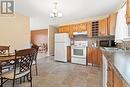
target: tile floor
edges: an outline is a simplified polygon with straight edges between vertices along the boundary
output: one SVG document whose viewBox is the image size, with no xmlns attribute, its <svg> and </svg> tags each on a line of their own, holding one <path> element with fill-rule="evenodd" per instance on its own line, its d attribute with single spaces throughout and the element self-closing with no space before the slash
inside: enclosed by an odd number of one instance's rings
<svg viewBox="0 0 130 87">
<path fill-rule="evenodd" d="M 33 66 L 33 87 L 102 87 L 101 84 L 102 80 L 101 79 L 101 70 L 99 68 L 90 66 L 86 66 L 74 64 L 66 63 L 56 62 L 54 61 L 54 57 L 43 57 L 45 58 L 41 58 L 38 60 L 38 64 L 39 74 L 37 77 L 35 74 L 35 70 Z M 16 81 L 16 87 L 30 87 L 30 86 L 29 82 L 24 82 L 26 83 L 19 84 L 19 81 Z M 12 81 L 8 81 L 4 86 L 5 87 L 13 87 L 10 85 L 12 82 Z"/>
</svg>

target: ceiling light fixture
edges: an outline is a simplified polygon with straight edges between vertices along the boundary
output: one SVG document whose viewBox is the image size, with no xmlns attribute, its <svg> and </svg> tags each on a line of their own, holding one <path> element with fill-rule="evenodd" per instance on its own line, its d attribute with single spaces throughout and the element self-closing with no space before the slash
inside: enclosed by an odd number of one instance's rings
<svg viewBox="0 0 130 87">
<path fill-rule="evenodd" d="M 58 12 L 57 7 L 58 3 L 56 2 L 54 2 L 54 9 L 53 7 L 51 14 L 50 12 L 50 16 L 51 18 L 62 17 L 62 13 L 60 12 Z"/>
</svg>

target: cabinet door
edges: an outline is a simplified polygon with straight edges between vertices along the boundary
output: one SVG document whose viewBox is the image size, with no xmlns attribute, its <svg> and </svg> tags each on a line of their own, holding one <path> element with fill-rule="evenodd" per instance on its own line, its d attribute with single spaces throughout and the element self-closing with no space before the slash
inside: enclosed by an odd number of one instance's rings
<svg viewBox="0 0 130 87">
<path fill-rule="evenodd" d="M 109 35 L 109 19 L 107 17 L 106 19 L 100 20 L 99 23 L 99 36 L 105 36 Z"/>
<path fill-rule="evenodd" d="M 93 65 L 100 66 L 101 64 L 101 59 L 102 55 L 101 54 L 101 50 L 99 48 L 89 47 L 88 50 L 88 63 L 91 63 Z"/>
<path fill-rule="evenodd" d="M 100 68 L 102 64 L 101 65 L 102 59 L 102 50 L 99 48 L 97 48 L 97 54 L 98 52 L 97 57 L 98 57 L 97 64 Z"/>
<path fill-rule="evenodd" d="M 124 87 L 123 84 L 122 80 L 121 80 L 116 72 L 114 72 L 114 87 Z"/>
<path fill-rule="evenodd" d="M 75 25 L 69 25 L 69 30 L 70 38 L 73 38 L 74 26 Z"/>
<path fill-rule="evenodd" d="M 71 62 L 71 46 L 67 46 L 67 61 L 70 62 Z"/>
<path fill-rule="evenodd" d="M 80 31 L 82 32 L 83 31 L 87 31 L 87 28 L 86 23 L 81 23 L 79 26 Z"/>
<path fill-rule="evenodd" d="M 108 61 L 108 67 L 107 74 L 108 72 L 107 77 L 107 86 L 109 87 L 113 87 L 114 85 L 114 71 L 110 63 Z"/>
<path fill-rule="evenodd" d="M 64 26 L 64 33 L 69 33 L 69 26 Z"/>
<path fill-rule="evenodd" d="M 59 33 L 63 33 L 64 31 L 64 27 L 62 26 L 60 27 L 59 28 Z"/>
<path fill-rule="evenodd" d="M 110 35 L 115 35 L 116 24 L 117 14 L 118 13 L 113 13 L 115 14 L 111 14 L 109 18 L 110 18 Z"/>
<path fill-rule="evenodd" d="M 127 17 L 126 17 L 128 25 L 130 22 L 130 0 L 127 0 L 127 10 L 126 14 L 127 12 Z"/>
<path fill-rule="evenodd" d="M 88 56 L 87 60 L 88 58 L 88 63 L 92 63 L 92 58 L 93 60 L 92 56 L 93 52 L 91 47 L 88 48 L 88 53 L 86 54 L 88 54 L 87 58 Z"/>
<path fill-rule="evenodd" d="M 92 37 L 92 22 L 88 22 L 87 25 L 87 33 L 88 37 Z"/>
</svg>

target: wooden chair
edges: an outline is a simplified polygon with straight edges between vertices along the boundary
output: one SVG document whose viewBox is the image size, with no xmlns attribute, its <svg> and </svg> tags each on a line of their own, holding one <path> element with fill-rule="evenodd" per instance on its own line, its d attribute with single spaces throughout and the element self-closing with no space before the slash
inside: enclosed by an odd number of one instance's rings
<svg viewBox="0 0 130 87">
<path fill-rule="evenodd" d="M 14 65 L 14 69 L 8 72 L 4 73 L 2 73 L 1 78 L 1 87 L 3 87 L 3 84 L 8 80 L 13 80 L 13 82 L 12 87 L 14 87 L 15 83 L 15 80 L 23 77 L 27 76 L 27 77 L 30 82 L 30 86 L 32 87 L 32 75 L 31 68 L 33 59 L 35 55 L 36 51 L 35 49 L 29 48 L 31 49 L 27 49 L 16 51 L 15 52 L 15 58 Z M 28 78 L 29 75 L 30 78 Z M 5 78 L 5 82 L 4 80 Z"/>
<path fill-rule="evenodd" d="M 38 75 L 38 71 L 37 62 L 37 57 L 39 46 L 38 46 L 34 44 L 33 43 L 32 48 L 36 49 L 36 51 L 34 59 L 35 63 L 36 75 Z"/>
<path fill-rule="evenodd" d="M 0 55 L 7 55 L 5 54 L 9 55 L 9 50 L 10 46 L 0 46 Z"/>
</svg>

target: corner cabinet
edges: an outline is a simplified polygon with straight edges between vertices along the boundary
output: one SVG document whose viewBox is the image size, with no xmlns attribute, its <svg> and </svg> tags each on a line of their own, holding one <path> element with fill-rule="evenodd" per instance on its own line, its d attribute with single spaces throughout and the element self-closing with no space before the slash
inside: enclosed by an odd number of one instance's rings
<svg viewBox="0 0 130 87">
<path fill-rule="evenodd" d="M 127 13 L 126 11 L 127 15 L 126 17 L 127 23 L 128 25 L 130 22 L 130 0 L 127 0 Z"/>
</svg>

